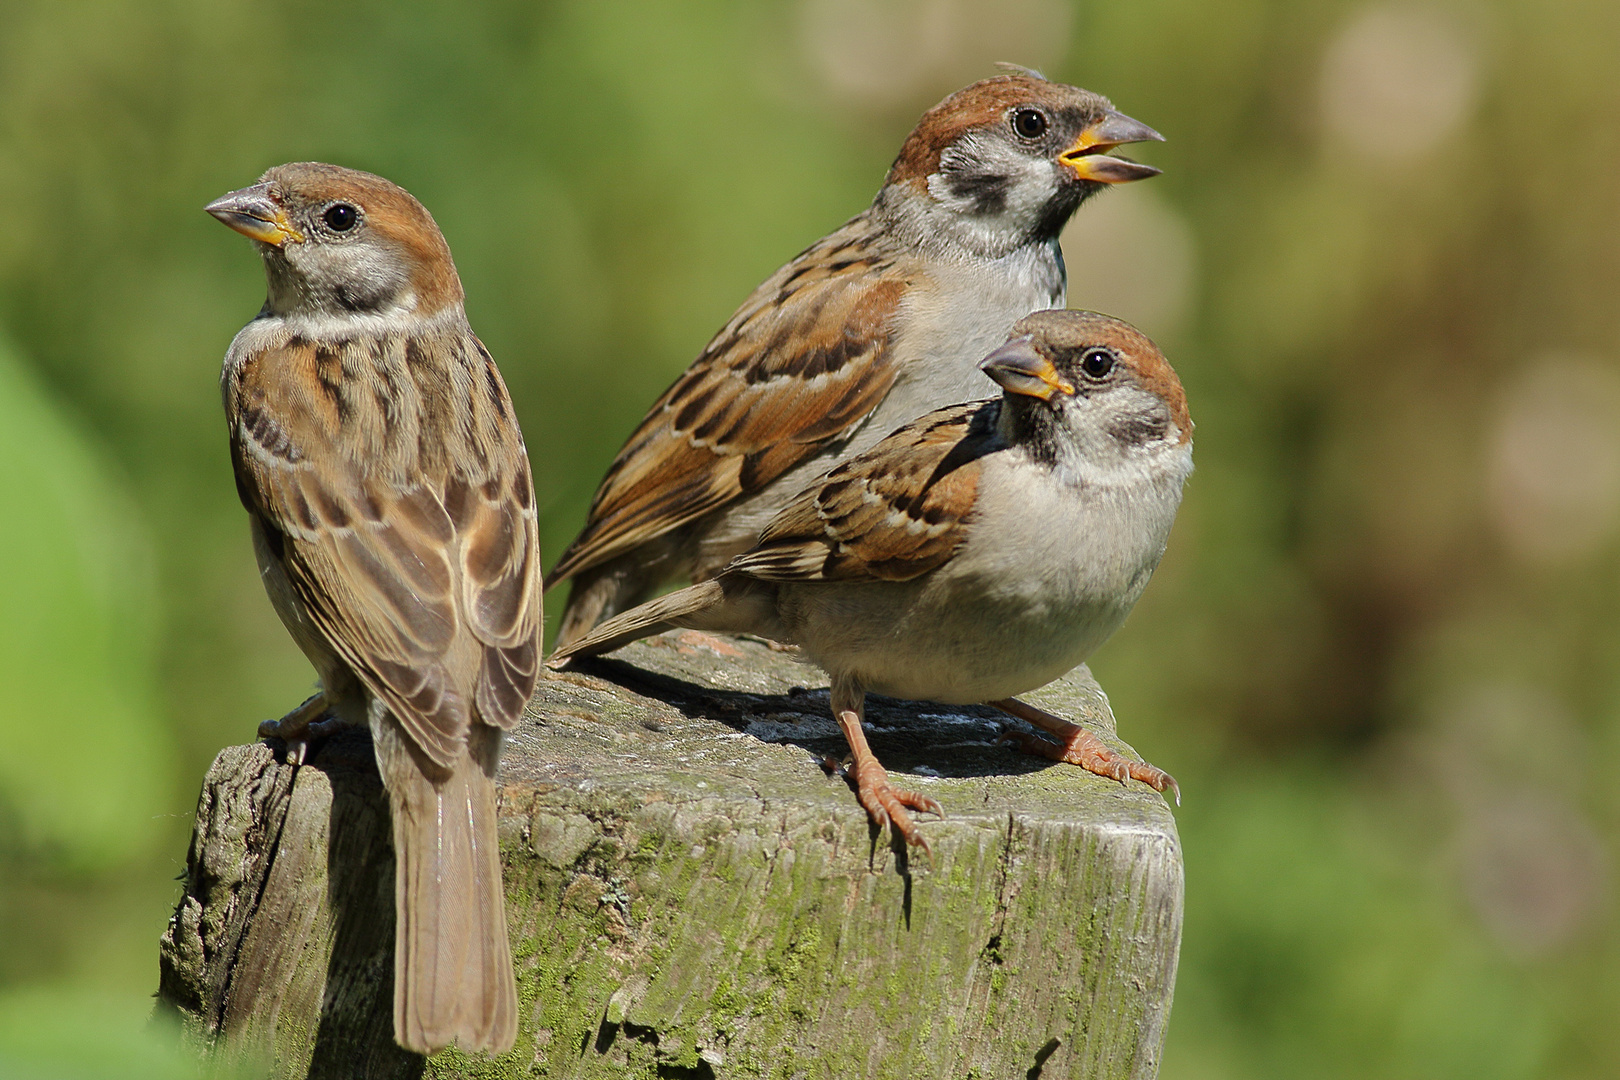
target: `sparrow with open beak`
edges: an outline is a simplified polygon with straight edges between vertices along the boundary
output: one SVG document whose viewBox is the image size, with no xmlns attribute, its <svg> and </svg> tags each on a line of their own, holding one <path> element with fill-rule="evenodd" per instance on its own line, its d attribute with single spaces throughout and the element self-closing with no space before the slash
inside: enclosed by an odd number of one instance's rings
<svg viewBox="0 0 1620 1080">
<path fill-rule="evenodd" d="M 586 524 L 547 577 L 551 584 L 574 579 L 558 639 L 565 646 L 610 615 L 646 598 L 670 579 L 710 577 L 755 541 L 765 523 L 814 477 L 874 444 L 884 434 L 934 408 L 982 396 L 989 389 L 975 365 L 1021 316 L 1067 302 L 1059 233 L 1082 202 L 1105 186 L 1155 175 L 1159 170 L 1106 154 L 1117 145 L 1161 138 L 1096 94 L 1024 73 L 984 80 L 954 94 L 926 113 L 907 139 L 871 207 L 782 267 L 750 296 L 683 375 L 654 405 L 618 454 L 596 492 Z"/>
<path fill-rule="evenodd" d="M 536 683 L 541 634 L 541 579 L 532 481 L 521 433 L 497 366 L 469 326 L 452 255 L 431 215 L 410 193 L 379 177 L 330 165 L 303 163 L 271 168 L 256 185 L 216 199 L 207 212 L 255 241 L 268 274 L 268 299 L 258 316 L 238 333 L 225 359 L 222 386 L 237 487 L 250 518 L 255 553 L 273 606 L 321 677 L 320 692 L 260 735 L 286 738 L 300 761 L 306 740 L 335 725 L 368 726 L 390 800 L 396 869 L 395 1036 L 400 1045 L 426 1055 L 455 1041 L 465 1050 L 505 1051 L 516 1038 L 517 999 L 507 936 L 495 817 L 495 777 L 503 732 L 515 724 Z"/>
<path fill-rule="evenodd" d="M 1046 311 L 1029 315 L 980 367 L 1003 388 L 1002 398 L 939 409 L 907 425 L 809 485 L 769 523 L 756 543 L 715 577 L 619 614 L 553 654 L 551 664 L 612 649 L 674 627 L 757 635 L 797 645 L 831 677 L 831 707 L 852 751 L 858 797 L 872 819 L 927 847 L 908 810 L 939 810 L 934 800 L 892 786 L 861 731 L 865 692 L 945 703 L 989 703 L 1058 737 L 1014 736 L 1025 749 L 1120 780 L 1138 779 L 1163 792 L 1175 786 L 1170 776 L 1156 767 L 1121 758 L 1084 729 L 1015 699 L 1078 666 L 1123 622 L 1161 559 L 1191 466 L 1191 423 L 1180 381 L 1154 344 L 1126 323 L 1088 312 Z"/>
</svg>

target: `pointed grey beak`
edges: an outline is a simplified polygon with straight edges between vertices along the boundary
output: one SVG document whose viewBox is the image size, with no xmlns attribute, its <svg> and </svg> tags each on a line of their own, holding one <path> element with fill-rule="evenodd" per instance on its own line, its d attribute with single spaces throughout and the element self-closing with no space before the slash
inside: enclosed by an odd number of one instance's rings
<svg viewBox="0 0 1620 1080">
<path fill-rule="evenodd" d="M 1107 156 L 1106 151 L 1123 144 L 1150 141 L 1164 141 L 1164 137 L 1148 126 L 1119 112 L 1110 110 L 1083 130 L 1072 145 L 1058 159 L 1073 169 L 1080 178 L 1101 183 L 1122 183 L 1160 174 L 1160 169 L 1124 159 Z"/>
<path fill-rule="evenodd" d="M 204 209 L 232 229 L 253 239 L 276 246 L 289 242 L 302 242 L 304 237 L 289 221 L 284 210 L 274 197 L 268 184 L 260 184 L 229 193 L 210 203 Z"/>
<path fill-rule="evenodd" d="M 1050 361 L 1035 348 L 1030 337 L 1025 336 L 1011 340 L 993 352 L 980 363 L 980 368 L 1007 391 L 1048 401 L 1056 393 L 1074 395 L 1076 388 L 1056 370 Z"/>
</svg>

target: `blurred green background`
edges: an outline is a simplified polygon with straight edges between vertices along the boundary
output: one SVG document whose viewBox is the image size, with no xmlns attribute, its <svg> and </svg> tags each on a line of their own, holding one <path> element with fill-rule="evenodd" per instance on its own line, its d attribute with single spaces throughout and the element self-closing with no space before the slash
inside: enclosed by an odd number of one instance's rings
<svg viewBox="0 0 1620 1080">
<path fill-rule="evenodd" d="M 1620 925 L 1613 900 L 1620 796 L 1620 67 L 1620 6 L 1609 0 L 1455 2 L 1208 0 L 613 3 L 243 3 L 226 0 L 4 0 L 0 12 L 0 1072 L 9 1077 L 184 1076 L 184 1060 L 144 1026 L 198 785 L 213 755 L 304 698 L 314 678 L 263 597 L 231 479 L 215 374 L 227 343 L 263 300 L 262 271 L 248 244 L 201 213 L 202 204 L 286 159 L 325 159 L 389 175 L 431 207 L 457 255 L 473 323 L 503 366 L 535 461 L 545 549 L 553 559 L 579 525 L 594 482 L 634 421 L 762 277 L 866 204 L 919 112 L 1005 58 L 1102 92 L 1169 139 L 1138 151 L 1165 175 L 1100 196 L 1065 234 L 1072 302 L 1136 320 L 1165 347 L 1186 383 L 1198 425 L 1197 471 L 1161 573 L 1130 623 L 1094 661 L 1129 740 L 1182 781 L 1188 908 L 1181 974 L 1162 1075 L 1168 1079 L 1613 1077 L 1620 1068 Z"/>
</svg>

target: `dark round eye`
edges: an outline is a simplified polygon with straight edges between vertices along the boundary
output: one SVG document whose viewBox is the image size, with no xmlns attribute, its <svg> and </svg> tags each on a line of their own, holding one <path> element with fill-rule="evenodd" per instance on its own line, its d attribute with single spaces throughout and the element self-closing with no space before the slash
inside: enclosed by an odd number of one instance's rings
<svg viewBox="0 0 1620 1080">
<path fill-rule="evenodd" d="M 1046 133 L 1048 126 L 1047 118 L 1041 111 L 1031 108 L 1024 108 L 1014 111 L 1009 122 L 1016 134 L 1023 138 L 1032 140 L 1039 138 Z"/>
<path fill-rule="evenodd" d="M 350 204 L 338 202 L 331 205 L 322 213 L 322 219 L 329 228 L 336 232 L 345 232 L 353 228 L 358 220 L 358 210 Z"/>
<path fill-rule="evenodd" d="M 1089 378 L 1100 379 L 1109 374 L 1115 363 L 1115 357 L 1109 350 L 1102 348 L 1095 348 L 1086 352 L 1081 359 L 1081 369 Z"/>
</svg>

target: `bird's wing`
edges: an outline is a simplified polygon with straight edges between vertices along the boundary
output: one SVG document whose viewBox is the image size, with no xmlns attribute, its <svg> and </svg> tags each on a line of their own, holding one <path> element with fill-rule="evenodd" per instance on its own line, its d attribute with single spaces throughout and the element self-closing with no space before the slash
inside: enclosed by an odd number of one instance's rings
<svg viewBox="0 0 1620 1080">
<path fill-rule="evenodd" d="M 733 560 L 725 571 L 775 581 L 898 581 L 912 579 L 940 566 L 960 547 L 970 527 L 985 455 L 1004 447 L 995 429 L 998 400 L 945 407 L 897 430 L 866 452 L 843 463 L 801 493 L 768 524 L 754 548 Z"/>
<path fill-rule="evenodd" d="M 548 576 L 550 584 L 594 566 L 762 488 L 784 472 L 846 434 L 882 401 L 896 378 L 891 341 L 892 320 L 910 284 L 903 268 L 874 248 L 871 224 L 860 216 L 795 259 L 759 287 L 678 381 L 660 397 L 613 461 L 592 502 L 586 525 Z"/>
<path fill-rule="evenodd" d="M 472 632 L 485 647 L 475 701 L 482 720 L 507 730 L 513 729 L 534 690 L 539 670 L 542 627 L 542 583 L 536 507 L 527 451 L 502 378 L 486 348 L 473 338 L 481 361 L 485 395 L 504 421 L 496 427 L 492 451 L 482 463 L 485 481 L 474 489 L 461 480 L 466 500 L 458 505 L 447 486 L 445 503 L 459 536 L 464 612 Z"/>
<path fill-rule="evenodd" d="M 537 678 L 540 630 L 539 563 L 532 484 L 523 447 L 504 387 L 482 347 L 468 335 L 459 345 L 467 362 L 417 379 L 424 411 L 415 424 L 402 420 L 397 385 L 353 378 L 354 368 L 376 358 L 363 343 L 327 347 L 303 340 L 248 356 L 230 372 L 226 385 L 236 479 L 243 503 L 256 517 L 315 631 L 395 714 L 416 744 L 434 762 L 449 767 L 461 753 L 473 707 L 487 724 L 513 726 Z"/>
</svg>

